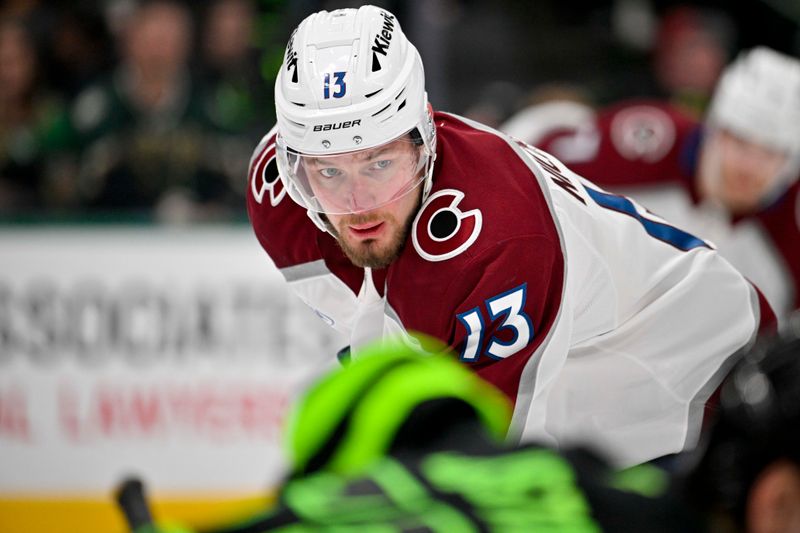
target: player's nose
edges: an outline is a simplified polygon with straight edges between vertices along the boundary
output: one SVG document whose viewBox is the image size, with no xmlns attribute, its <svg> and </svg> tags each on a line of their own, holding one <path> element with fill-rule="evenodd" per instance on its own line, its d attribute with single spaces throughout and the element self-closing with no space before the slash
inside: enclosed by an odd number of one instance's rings
<svg viewBox="0 0 800 533">
<path fill-rule="evenodd" d="M 370 184 L 367 179 L 358 177 L 348 182 L 347 198 L 348 208 L 353 212 L 363 211 L 371 208 L 375 206 L 375 193 L 374 186 Z"/>
</svg>

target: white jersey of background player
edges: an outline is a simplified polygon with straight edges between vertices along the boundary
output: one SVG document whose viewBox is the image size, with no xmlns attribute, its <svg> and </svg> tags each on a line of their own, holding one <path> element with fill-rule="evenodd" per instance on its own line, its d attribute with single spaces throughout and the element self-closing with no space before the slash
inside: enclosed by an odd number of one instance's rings
<svg viewBox="0 0 800 533">
<path fill-rule="evenodd" d="M 603 192 L 547 154 L 517 142 L 489 128 L 451 114 L 432 111 L 426 99 L 422 61 L 391 13 L 372 6 L 312 14 L 292 33 L 275 86 L 278 124 L 257 147 L 250 164 L 248 210 L 257 238 L 297 294 L 327 323 L 350 337 L 354 357 L 365 342 L 386 335 L 418 331 L 445 341 L 477 373 L 497 386 L 516 404 L 509 438 L 563 443 L 579 438 L 606 449 L 622 464 L 631 464 L 678 451 L 693 444 L 703 416 L 703 406 L 732 360 L 732 355 L 755 335 L 763 313 L 757 291 L 706 243 L 644 212 L 629 200 Z"/>
<path fill-rule="evenodd" d="M 510 134 L 549 151 L 578 173 L 612 191 L 631 196 L 644 206 L 695 234 L 713 241 L 721 254 L 762 290 L 781 320 L 800 307 L 800 163 L 800 60 L 763 47 L 744 52 L 728 67 L 718 82 L 705 123 L 699 123 L 666 102 L 633 100 L 618 103 L 597 112 L 573 102 L 553 102 L 526 109 L 501 127 Z"/>
</svg>

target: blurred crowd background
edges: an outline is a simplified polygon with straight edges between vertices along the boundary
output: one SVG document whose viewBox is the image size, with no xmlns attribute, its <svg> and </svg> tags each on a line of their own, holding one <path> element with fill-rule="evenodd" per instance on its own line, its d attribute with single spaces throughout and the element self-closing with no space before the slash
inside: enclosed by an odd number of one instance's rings
<svg viewBox="0 0 800 533">
<path fill-rule="evenodd" d="M 8 0 L 0 4 L 0 223 L 9 224 L 29 221 L 140 220 L 173 223 L 245 220 L 246 169 L 252 149 L 274 123 L 273 84 L 291 28 L 314 10 L 356 6 L 361 2 L 329 2 L 310 0 L 216 0 L 197 2 L 170 0 L 88 0 L 66 1 Z M 538 0 L 399 0 L 375 3 L 393 10 L 424 59 L 430 100 L 435 108 L 462 114 L 497 127 L 517 111 L 537 101 L 566 97 L 598 106 L 633 97 L 652 97 L 671 100 L 695 116 L 701 116 L 720 71 L 740 50 L 762 44 L 795 56 L 800 55 L 800 5 L 794 0 L 763 0 L 684 2 L 656 0 Z"/>
</svg>

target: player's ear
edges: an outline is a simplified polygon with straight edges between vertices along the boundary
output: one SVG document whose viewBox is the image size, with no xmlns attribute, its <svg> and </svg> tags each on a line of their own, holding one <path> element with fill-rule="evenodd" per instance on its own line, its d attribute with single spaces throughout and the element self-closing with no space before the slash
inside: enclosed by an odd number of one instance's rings
<svg viewBox="0 0 800 533">
<path fill-rule="evenodd" d="M 772 463 L 761 472 L 751 487 L 747 503 L 747 515 L 746 520 L 748 533 L 759 533 L 800 532 L 800 468 L 797 464 L 784 459 Z"/>
</svg>

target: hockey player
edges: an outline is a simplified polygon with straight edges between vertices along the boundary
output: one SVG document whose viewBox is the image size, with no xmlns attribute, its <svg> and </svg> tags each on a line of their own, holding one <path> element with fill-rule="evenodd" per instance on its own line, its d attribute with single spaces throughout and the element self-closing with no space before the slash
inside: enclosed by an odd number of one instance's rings
<svg viewBox="0 0 800 533">
<path fill-rule="evenodd" d="M 800 61 L 762 46 L 742 53 L 725 71 L 716 88 L 705 123 L 699 124 L 668 104 L 648 101 L 623 102 L 593 114 L 584 112 L 579 121 L 543 124 L 508 122 L 508 132 L 555 155 L 576 172 L 613 191 L 631 196 L 650 210 L 701 237 L 710 239 L 727 259 L 762 290 L 781 320 L 800 306 L 800 185 L 797 180 L 800 175 Z M 544 116 L 545 105 L 536 116 Z"/>
<path fill-rule="evenodd" d="M 704 406 L 741 347 L 748 343 L 771 312 L 754 288 L 707 243 L 647 213 L 631 200 L 607 193 L 578 176 L 553 157 L 477 123 L 446 113 L 433 111 L 426 98 L 422 61 L 391 12 L 372 6 L 312 14 L 291 34 L 275 88 L 278 123 L 256 149 L 249 168 L 248 211 L 257 239 L 297 294 L 326 322 L 349 337 L 354 358 L 365 343 L 385 335 L 417 331 L 441 340 L 458 353 L 462 362 L 503 391 L 515 405 L 508 439 L 562 444 L 588 438 L 621 465 L 634 464 L 693 446 L 700 430 Z"/>
</svg>

